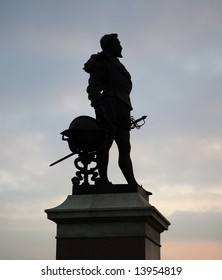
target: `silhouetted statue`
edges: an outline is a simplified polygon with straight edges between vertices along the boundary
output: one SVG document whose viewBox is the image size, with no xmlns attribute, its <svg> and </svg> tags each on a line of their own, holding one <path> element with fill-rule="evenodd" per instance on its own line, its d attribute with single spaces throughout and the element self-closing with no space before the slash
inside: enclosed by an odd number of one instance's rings
<svg viewBox="0 0 222 280">
<path fill-rule="evenodd" d="M 109 157 L 109 151 L 114 140 L 117 145 L 119 153 L 119 166 L 128 184 L 137 186 L 138 185 L 135 179 L 130 154 L 131 147 L 130 144 L 130 134 L 131 120 L 130 113 L 132 109 L 130 98 L 130 94 L 132 86 L 131 76 L 118 58 L 122 58 L 122 48 L 117 34 L 107 34 L 101 38 L 100 43 L 102 51 L 96 54 L 92 55 L 90 59 L 85 63 L 84 68 L 85 71 L 90 74 L 89 83 L 87 89 L 88 97 L 91 102 L 91 106 L 95 109 L 96 119 L 107 132 L 109 136 L 105 148 L 99 151 L 97 155 L 99 175 L 102 183 L 110 183 L 108 179 L 107 172 Z"/>
</svg>

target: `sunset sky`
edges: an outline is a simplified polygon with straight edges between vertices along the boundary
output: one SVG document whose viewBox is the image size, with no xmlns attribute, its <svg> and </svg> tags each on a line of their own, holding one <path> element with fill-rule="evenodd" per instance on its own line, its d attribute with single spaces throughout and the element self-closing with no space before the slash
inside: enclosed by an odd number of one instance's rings
<svg viewBox="0 0 222 280">
<path fill-rule="evenodd" d="M 133 130 L 131 134 L 132 158 L 137 181 L 145 188 L 153 193 L 149 200 L 171 223 L 169 231 L 162 233 L 162 259 L 222 259 L 222 60 L 222 0 L 216 0 L 80 0 L 0 0 L 0 126 L 1 130 L 0 163 L 0 259 L 55 259 L 55 245 L 56 225 L 47 219 L 44 210 L 61 204 L 71 192 L 71 179 L 74 175 L 73 157 L 53 167 L 49 167 L 50 163 L 70 153 L 67 144 L 61 140 L 60 132 L 66 129 L 74 118 L 81 115 L 94 116 L 94 112 L 89 103 L 86 92 L 88 76 L 82 68 L 92 53 L 100 52 L 99 40 L 106 33 L 118 33 L 123 49 L 123 57 L 121 61 L 132 75 L 133 87 L 131 98 L 134 109 L 132 115 L 136 118 L 147 115 L 146 124 L 139 130 Z M 110 180 L 114 183 L 126 183 L 117 166 L 117 152 L 115 144 L 112 149 L 109 170 Z"/>
</svg>

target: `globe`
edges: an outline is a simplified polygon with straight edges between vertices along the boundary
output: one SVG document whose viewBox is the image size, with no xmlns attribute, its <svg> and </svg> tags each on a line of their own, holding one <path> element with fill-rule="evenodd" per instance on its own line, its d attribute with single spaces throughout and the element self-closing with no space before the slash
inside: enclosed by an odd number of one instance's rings
<svg viewBox="0 0 222 280">
<path fill-rule="evenodd" d="M 90 153 L 91 152 L 95 152 L 99 150 L 105 143 L 106 139 L 106 134 L 97 121 L 97 120 L 91 117 L 87 116 L 79 116 L 72 121 L 68 129 L 62 132 L 61 133 L 63 137 L 63 141 L 64 140 L 68 141 L 69 147 L 72 152 L 77 152 L 81 151 Z"/>
</svg>

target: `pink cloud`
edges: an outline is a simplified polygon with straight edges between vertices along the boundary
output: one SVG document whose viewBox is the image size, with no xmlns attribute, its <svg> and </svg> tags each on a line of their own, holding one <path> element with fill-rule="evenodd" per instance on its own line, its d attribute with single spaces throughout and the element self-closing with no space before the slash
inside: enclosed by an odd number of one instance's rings
<svg viewBox="0 0 222 280">
<path fill-rule="evenodd" d="M 222 242 L 216 242 L 207 240 L 191 241 L 167 241 L 167 238 L 162 244 L 162 254 L 161 259 L 190 260 L 221 260 L 222 258 Z"/>
</svg>

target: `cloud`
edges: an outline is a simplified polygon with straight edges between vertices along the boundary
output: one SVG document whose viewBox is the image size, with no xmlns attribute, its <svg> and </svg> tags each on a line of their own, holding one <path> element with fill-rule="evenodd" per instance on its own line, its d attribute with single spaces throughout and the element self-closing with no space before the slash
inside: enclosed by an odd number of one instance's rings
<svg viewBox="0 0 222 280">
<path fill-rule="evenodd" d="M 180 242 L 182 241 L 168 241 L 167 238 L 167 232 L 164 237 L 163 236 L 161 255 L 161 259 L 166 260 L 164 259 L 172 260 L 176 259 L 185 260 L 221 260 L 222 256 L 221 251 L 222 253 L 222 246 L 221 242 L 215 242 L 204 240 L 187 241 Z"/>
<path fill-rule="evenodd" d="M 2 217 L 0 221 L 1 231 L 1 238 L 4 240 L 8 240 L 8 242 L 1 242 L 1 255 L 0 259 L 11 260 L 25 260 L 30 259 L 34 260 L 43 259 L 55 259 L 55 239 L 51 237 L 55 234 L 55 230 L 53 224 L 49 225 L 48 221 L 44 221 L 43 217 L 42 215 L 41 219 L 35 219 L 17 217 L 19 218 L 11 220 L 10 219 L 4 220 Z"/>
<path fill-rule="evenodd" d="M 166 138 L 165 135 L 152 135 L 152 133 L 147 134 L 143 141 L 136 139 L 132 141 L 132 156 L 136 170 L 143 175 L 140 177 L 146 178 L 150 185 L 158 186 L 167 185 L 169 186 L 169 190 L 180 185 L 185 185 L 193 188 L 205 190 L 220 186 L 222 185 L 220 167 L 222 159 L 221 158 L 221 138 L 209 136 L 205 138 L 194 136 L 186 136 L 188 137 L 179 136 L 175 138 L 173 135 Z"/>
<path fill-rule="evenodd" d="M 218 242 L 222 242 L 222 223 L 220 222 L 222 217 L 222 212 L 213 212 L 209 211 L 205 212 L 205 211 L 201 212 L 187 211 L 175 211 L 169 218 L 172 224 L 171 229 L 169 232 L 168 238 L 172 240 L 205 240 Z"/>
<path fill-rule="evenodd" d="M 221 219 L 222 212 L 204 211 L 200 212 L 190 211 L 176 211 L 168 218 L 171 224 L 169 231 L 163 234 L 162 245 L 163 245 L 162 254 L 162 259 L 175 259 L 175 256 L 177 256 L 181 259 L 187 259 L 191 260 L 200 259 L 212 259 L 214 260 L 222 258 L 222 223 L 220 223 Z"/>
</svg>

